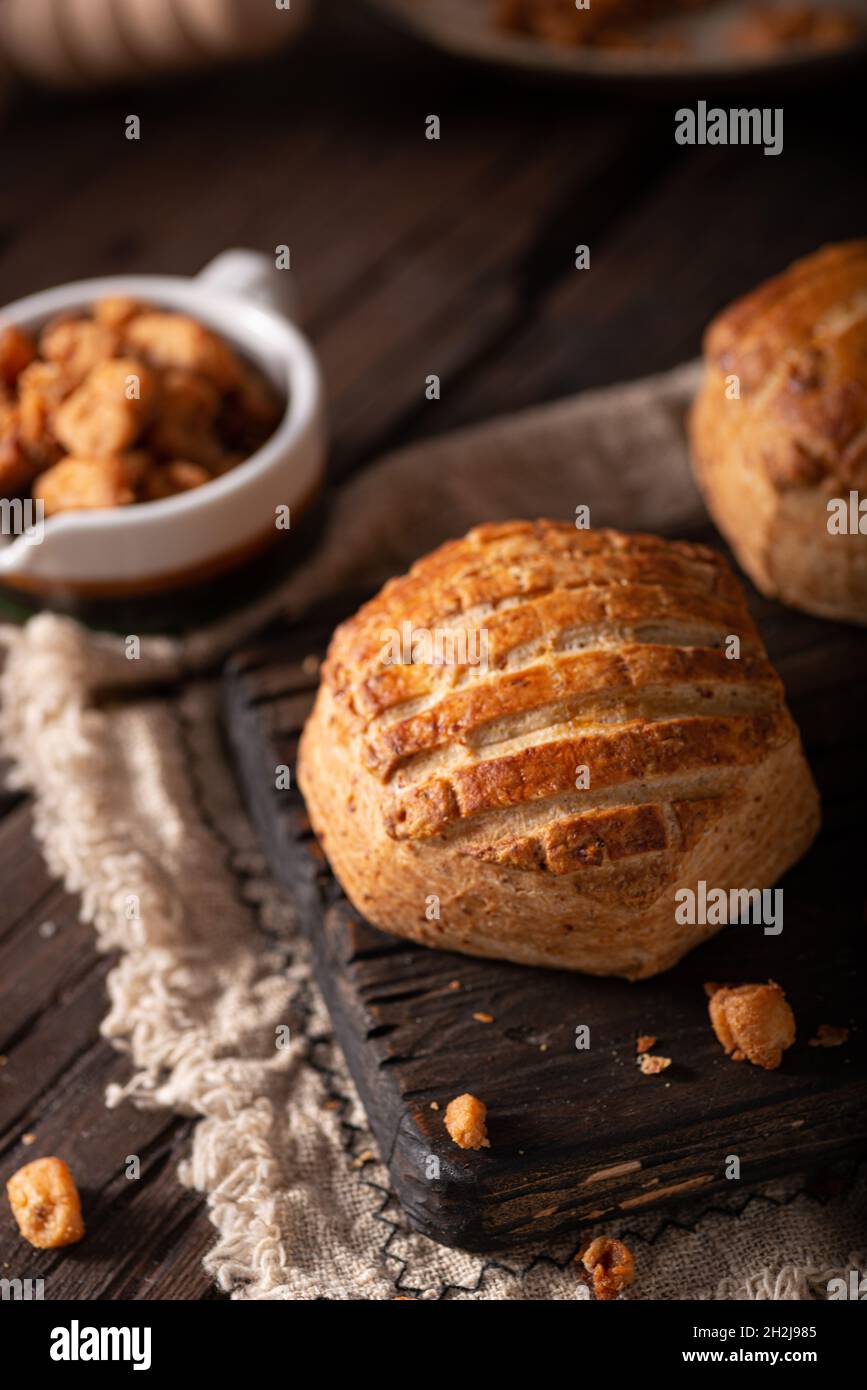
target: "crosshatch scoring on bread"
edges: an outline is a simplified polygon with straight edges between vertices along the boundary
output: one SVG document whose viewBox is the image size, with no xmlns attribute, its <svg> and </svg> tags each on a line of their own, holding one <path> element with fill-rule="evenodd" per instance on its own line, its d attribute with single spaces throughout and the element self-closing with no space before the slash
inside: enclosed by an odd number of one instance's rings
<svg viewBox="0 0 867 1390">
<path fill-rule="evenodd" d="M 360 912 L 376 925 L 433 947 L 638 979 L 668 967 L 723 925 L 710 914 L 676 914 L 675 890 L 710 882 L 725 891 L 769 886 L 806 850 L 818 829 L 818 800 L 794 724 L 737 580 L 722 556 L 703 546 L 541 520 L 484 525 L 428 554 L 336 630 L 326 659 L 316 703 L 302 737 L 297 775 L 314 828 L 342 886 Z M 384 661 L 382 632 L 485 628 L 485 665 Z"/>
<path fill-rule="evenodd" d="M 26 495 L 43 503 L 46 516 L 66 510 L 113 507 L 166 498 L 198 487 L 226 472 L 259 448 L 275 429 L 283 408 L 265 378 L 214 332 L 185 314 L 157 309 L 129 298 L 116 296 L 97 301 L 90 311 L 54 318 L 35 336 L 15 325 L 0 326 L 0 495 Z"/>
</svg>

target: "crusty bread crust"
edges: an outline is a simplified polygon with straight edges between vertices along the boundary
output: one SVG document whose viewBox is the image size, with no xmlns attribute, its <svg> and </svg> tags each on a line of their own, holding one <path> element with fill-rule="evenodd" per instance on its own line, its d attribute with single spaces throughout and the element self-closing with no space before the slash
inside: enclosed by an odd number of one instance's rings
<svg viewBox="0 0 867 1390">
<path fill-rule="evenodd" d="M 302 737 L 297 773 L 313 826 L 348 896 L 368 921 L 431 946 L 543 965 L 638 978 L 665 969 L 718 928 L 677 923 L 675 890 L 705 881 L 719 888 L 768 887 L 806 850 L 818 828 L 818 800 L 794 724 L 735 577 L 721 556 L 702 546 L 543 521 L 484 525 L 422 559 L 338 629 L 331 643 L 315 707 Z M 407 621 L 417 630 L 485 631 L 488 667 L 382 663 L 384 635 Z M 724 655 L 729 636 L 740 639 L 740 660 Z"/>
<path fill-rule="evenodd" d="M 705 376 L 692 413 L 690 429 L 694 470 L 709 510 L 744 568 L 763 593 L 820 616 L 867 623 L 867 534 L 829 534 L 828 500 L 867 495 L 867 239 L 825 248 L 799 262 L 720 313 L 705 335 Z M 740 396 L 731 398 L 726 388 L 732 377 L 738 378 Z"/>
</svg>

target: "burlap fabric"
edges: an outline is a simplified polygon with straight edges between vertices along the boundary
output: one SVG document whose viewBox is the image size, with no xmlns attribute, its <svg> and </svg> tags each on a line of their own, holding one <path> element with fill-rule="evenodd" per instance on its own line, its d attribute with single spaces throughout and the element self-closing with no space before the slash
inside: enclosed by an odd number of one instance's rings
<svg viewBox="0 0 867 1390">
<path fill-rule="evenodd" d="M 682 420 L 696 378 L 693 366 L 657 378 L 587 396 L 419 446 L 383 461 L 342 491 L 318 555 L 276 595 L 189 640 L 144 639 L 140 661 L 127 661 L 116 639 L 94 636 L 70 620 L 44 614 L 3 636 L 8 649 L 2 684 L 2 738 L 16 784 L 33 795 L 36 832 L 51 871 L 76 893 L 103 946 L 123 953 L 111 974 L 104 1034 L 129 1055 L 129 1079 L 108 1093 L 106 1103 L 161 1107 L 199 1117 L 179 1178 L 206 1198 L 216 1238 L 205 1263 L 219 1287 L 240 1299 L 332 1298 L 583 1299 L 589 1296 L 572 1263 L 578 1240 L 489 1258 L 445 1249 L 409 1231 L 381 1166 L 311 973 L 306 942 L 293 930 L 292 904 L 271 882 L 221 748 L 215 679 L 201 674 L 276 610 L 300 612 L 311 599 L 354 582 L 369 583 L 478 521 L 524 515 L 572 516 L 577 505 L 590 505 L 592 523 L 687 533 L 703 517 L 685 457 Z M 860 1179 L 832 1196 L 795 1179 L 606 1228 L 630 1242 L 638 1262 L 633 1298 L 802 1299 L 825 1296 L 828 1278 L 866 1264 L 867 1183 Z M 180 694 L 171 698 L 97 699 L 97 691 L 185 672 Z M 289 1045 L 276 1047 L 278 1031 L 289 1025 Z"/>
</svg>

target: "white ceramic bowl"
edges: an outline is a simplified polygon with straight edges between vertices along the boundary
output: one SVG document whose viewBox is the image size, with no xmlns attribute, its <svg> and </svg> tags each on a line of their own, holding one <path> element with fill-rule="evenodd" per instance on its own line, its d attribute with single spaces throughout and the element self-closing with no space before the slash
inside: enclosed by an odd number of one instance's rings
<svg viewBox="0 0 867 1390">
<path fill-rule="evenodd" d="M 261 253 L 233 249 L 222 254 L 195 277 L 120 275 L 70 283 L 20 299 L 0 311 L 0 324 L 15 323 L 34 330 L 57 313 L 85 309 L 103 295 L 129 295 L 155 305 L 188 313 L 218 332 L 261 369 L 286 400 L 286 410 L 274 434 L 256 452 L 232 470 L 198 488 L 170 498 L 111 509 L 63 512 L 45 519 L 43 539 L 35 545 L 30 537 L 0 537 L 0 584 L 47 595 L 58 592 L 83 597 L 113 597 L 158 592 L 200 582 L 237 565 L 276 541 L 288 542 L 292 533 L 276 526 L 277 508 L 288 505 L 292 527 L 319 487 L 324 466 L 326 443 L 321 377 L 312 349 L 290 320 L 291 298 L 288 275 Z"/>
</svg>

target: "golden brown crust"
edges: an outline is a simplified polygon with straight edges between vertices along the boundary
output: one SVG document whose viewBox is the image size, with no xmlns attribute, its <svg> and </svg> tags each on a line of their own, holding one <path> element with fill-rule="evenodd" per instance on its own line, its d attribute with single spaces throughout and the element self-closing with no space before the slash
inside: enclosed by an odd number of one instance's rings
<svg viewBox="0 0 867 1390">
<path fill-rule="evenodd" d="M 490 757 L 456 769 L 449 776 L 427 780 L 403 791 L 396 780 L 395 794 L 384 818 L 388 830 L 395 839 L 432 837 L 479 815 L 574 792 L 577 767 L 590 767 L 593 788 L 597 791 L 656 777 L 670 777 L 713 767 L 738 767 L 762 761 L 768 750 L 791 738 L 790 717 L 782 711 L 772 714 L 715 717 L 701 716 L 652 722 L 641 717 L 584 735 L 538 743 L 498 757 Z M 603 812 L 610 827 L 621 834 L 627 824 L 633 825 L 639 850 L 650 837 L 660 849 L 665 842 L 665 827 L 657 820 L 633 813 L 649 809 L 630 807 L 630 820 Z M 546 832 L 570 826 L 580 836 L 589 824 L 583 815 L 565 821 L 559 816 Z M 591 830 L 602 816 L 594 813 L 589 823 Z M 552 846 L 562 848 L 564 839 L 557 837 Z"/>
<path fill-rule="evenodd" d="M 316 829 L 342 882 L 360 910 L 380 926 L 446 947 L 607 973 L 649 974 L 670 964 L 713 929 L 675 924 L 672 893 L 703 866 L 720 874 L 719 886 L 744 886 L 747 865 L 762 875 L 754 886 L 765 886 L 806 847 L 818 824 L 817 802 L 795 729 L 738 584 L 722 557 L 702 546 L 542 521 L 484 526 L 426 556 L 337 630 L 322 669 L 320 696 L 302 741 L 298 775 Z M 464 633 L 467 651 L 478 651 L 486 634 L 488 664 L 386 664 L 387 634 L 402 631 Z M 753 826 L 785 787 L 778 839 L 753 847 Z M 735 637 L 740 644 L 740 659 L 725 655 Z M 425 913 L 430 894 L 443 910 Z"/>
<path fill-rule="evenodd" d="M 867 490 L 867 239 L 823 248 L 738 300 L 715 319 L 705 334 L 705 377 L 691 416 L 693 464 L 710 512 L 759 589 L 820 615 L 867 622 L 867 535 L 828 534 L 828 500 Z"/>
</svg>

